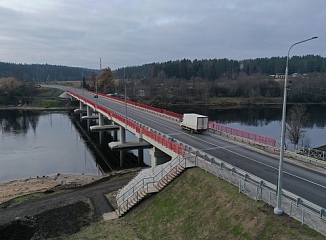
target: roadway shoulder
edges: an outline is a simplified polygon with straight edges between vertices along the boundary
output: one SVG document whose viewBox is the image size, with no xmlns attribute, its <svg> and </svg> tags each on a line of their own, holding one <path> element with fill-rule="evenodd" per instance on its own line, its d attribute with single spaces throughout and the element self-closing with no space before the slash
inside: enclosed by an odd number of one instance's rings
<svg viewBox="0 0 326 240">
<path fill-rule="evenodd" d="M 222 133 L 217 134 L 217 130 L 215 133 L 209 131 L 209 134 L 216 136 L 221 139 L 248 149 L 267 155 L 276 159 L 277 161 L 279 158 L 279 149 L 277 148 L 265 145 L 252 141 L 243 139 L 239 137 L 228 134 Z M 285 151 L 284 156 L 284 161 L 309 169 L 326 174 L 326 161 L 323 161 L 308 157 L 301 155 L 291 151 Z"/>
</svg>

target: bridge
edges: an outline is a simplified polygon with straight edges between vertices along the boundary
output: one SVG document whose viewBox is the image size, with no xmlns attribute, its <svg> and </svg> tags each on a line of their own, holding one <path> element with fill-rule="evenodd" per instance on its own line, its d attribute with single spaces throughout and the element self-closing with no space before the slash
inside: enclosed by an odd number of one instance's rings
<svg viewBox="0 0 326 240">
<path fill-rule="evenodd" d="M 232 141 L 238 134 L 236 130 L 224 131 L 216 124 L 210 123 L 211 130 L 203 134 L 192 134 L 181 129 L 179 125 L 180 115 L 159 111 L 127 101 L 123 101 L 104 95 L 78 89 L 62 87 L 71 96 L 80 101 L 80 107 L 77 111 L 85 111 L 88 117 L 99 118 L 99 125 L 95 127 L 120 132 L 120 140 L 110 144 L 110 148 L 120 150 L 134 148 L 150 148 L 152 171 L 148 170 L 143 173 L 143 177 L 135 181 L 133 187 L 126 190 L 122 197 L 121 206 L 118 214 L 121 215 L 140 199 L 148 193 L 158 191 L 187 167 L 192 166 L 198 166 L 238 186 L 240 191 L 257 200 L 262 200 L 272 205 L 276 202 L 276 190 L 279 160 L 274 140 L 257 136 L 253 139 L 249 135 L 245 138 L 241 137 L 239 142 Z M 300 216 L 295 217 L 305 223 L 309 211 L 309 218 L 316 218 L 317 223 L 313 222 L 313 228 L 326 235 L 326 216 L 325 212 L 326 204 L 326 175 L 309 168 L 303 167 L 286 160 L 283 166 L 283 205 L 286 213 L 294 217 L 294 212 L 300 211 Z M 127 143 L 125 139 L 125 130 L 131 132 L 138 138 L 138 142 Z M 113 125 L 103 126 L 103 117 L 107 118 Z M 135 190 L 136 184 L 141 184 L 140 190 Z M 259 147 L 253 149 L 252 144 Z M 96 112 L 95 117 L 91 112 Z M 316 217 L 311 217 L 313 213 Z M 156 179 L 159 175 L 163 176 Z"/>
</svg>

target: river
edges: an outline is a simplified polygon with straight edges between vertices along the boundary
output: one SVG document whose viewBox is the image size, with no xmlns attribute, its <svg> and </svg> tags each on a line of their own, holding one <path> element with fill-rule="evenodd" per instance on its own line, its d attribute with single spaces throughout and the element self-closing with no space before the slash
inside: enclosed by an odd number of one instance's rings
<svg viewBox="0 0 326 240">
<path fill-rule="evenodd" d="M 33 177 L 50 175 L 61 173 L 99 175 L 112 169 L 118 169 L 119 161 L 119 153 L 110 151 L 107 145 L 110 135 L 106 135 L 104 143 L 99 141 L 99 134 L 87 132 L 87 123 L 74 117 L 72 113 L 67 111 L 44 111 L 0 110 L 0 125 L 1 129 L 0 152 L 0 182 Z M 168 110 L 180 113 L 193 112 L 209 116 L 210 120 L 230 127 L 276 139 L 279 144 L 280 138 L 280 123 L 282 111 L 280 107 L 259 107 L 251 108 L 219 109 L 208 107 L 178 108 L 174 107 Z M 326 144 L 326 106 L 308 105 L 309 120 L 305 126 L 306 138 L 312 148 Z M 145 150 L 145 164 L 150 164 L 148 150 Z M 133 161 L 137 152 L 129 152 L 128 157 Z M 133 140 L 133 136 L 129 132 L 126 139 Z M 291 148 L 288 139 L 286 144 Z"/>
<path fill-rule="evenodd" d="M 222 109 L 206 106 L 199 107 L 193 107 L 189 108 L 179 107 L 175 107 L 167 109 L 181 114 L 186 113 L 196 113 L 206 115 L 208 116 L 210 121 L 213 121 L 226 126 L 241 130 L 275 139 L 277 142 L 277 147 L 279 147 L 281 131 L 281 126 L 282 110 L 281 106 L 244 107 L 240 108 Z M 311 147 L 317 147 L 326 145 L 326 106 L 322 105 L 307 105 L 308 122 L 304 126 L 305 138 L 300 140 L 305 142 Z M 294 148 L 287 138 L 286 143 L 289 149 Z M 290 105 L 288 107 L 288 112 L 294 106 Z"/>
<path fill-rule="evenodd" d="M 102 173 L 94 160 L 95 155 L 91 152 L 70 120 L 69 112 L 37 111 L 1 110 L 0 115 L 1 136 L 0 143 L 0 182 L 18 179 L 41 176 L 59 173 L 86 174 L 98 175 Z"/>
</svg>

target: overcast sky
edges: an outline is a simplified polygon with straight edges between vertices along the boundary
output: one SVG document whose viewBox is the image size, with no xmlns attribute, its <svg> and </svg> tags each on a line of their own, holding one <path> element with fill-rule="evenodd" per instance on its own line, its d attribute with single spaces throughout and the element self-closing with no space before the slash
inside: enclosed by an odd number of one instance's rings
<svg viewBox="0 0 326 240">
<path fill-rule="evenodd" d="M 244 59 L 277 56 L 286 56 L 291 44 L 315 36 L 319 38 L 295 47 L 291 50 L 291 55 L 303 55 L 312 54 L 326 57 L 326 0 L 180 0 L 23 0 L 0 0 L 0 62 L 52 64 L 93 68 L 99 68 L 100 56 L 102 60 L 102 67 L 109 67 L 113 69 L 126 66 L 180 59 L 203 59 L 224 58 L 240 60 Z"/>
</svg>

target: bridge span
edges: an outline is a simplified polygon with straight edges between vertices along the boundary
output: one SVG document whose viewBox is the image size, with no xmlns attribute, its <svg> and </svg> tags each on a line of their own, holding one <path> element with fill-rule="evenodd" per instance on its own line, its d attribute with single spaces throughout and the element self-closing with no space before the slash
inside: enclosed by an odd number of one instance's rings
<svg viewBox="0 0 326 240">
<path fill-rule="evenodd" d="M 166 156 L 174 157 L 180 154 L 184 154 L 188 151 L 195 149 L 200 151 L 204 158 L 207 156 L 214 156 L 208 160 L 220 164 L 219 160 L 232 165 L 248 173 L 263 179 L 268 182 L 276 185 L 277 181 L 279 159 L 277 155 L 269 154 L 262 151 L 257 151 L 245 144 L 232 142 L 211 132 L 207 132 L 203 134 L 192 134 L 180 128 L 177 118 L 169 116 L 165 117 L 161 114 L 154 113 L 140 108 L 127 106 L 127 123 L 125 119 L 126 112 L 125 103 L 120 101 L 115 101 L 105 96 L 98 95 L 98 98 L 94 98 L 94 93 L 78 89 L 70 88 L 69 94 L 93 109 L 102 114 L 106 115 L 118 124 L 120 129 L 126 129 L 134 134 L 139 138 L 153 146 L 152 154 L 152 165 L 154 166 L 166 161 Z M 326 209 L 326 175 L 317 171 L 299 166 L 285 160 L 283 168 L 284 172 L 283 179 L 283 189 L 295 194 Z M 120 145 L 113 143 L 112 147 Z M 61 88 L 66 91 L 66 86 Z"/>
<path fill-rule="evenodd" d="M 129 103 L 100 94 L 83 90 L 57 86 L 51 86 L 66 90 L 70 96 L 80 101 L 80 108 L 74 111 L 78 113 L 86 112 L 85 119 L 98 119 L 99 126 L 91 126 L 97 131 L 101 129 L 111 130 L 120 132 L 120 140 L 109 144 L 110 148 L 120 150 L 135 148 L 150 148 L 152 168 L 144 170 L 118 193 L 116 203 L 118 207 L 115 213 L 119 216 L 123 214 L 146 195 L 160 190 L 187 167 L 197 166 L 237 186 L 240 192 L 256 200 L 261 200 L 276 207 L 276 192 L 279 158 L 277 154 L 251 147 L 247 143 L 231 141 L 230 139 L 220 136 L 221 130 L 217 129 L 211 122 L 209 127 L 216 129 L 220 134 L 216 134 L 214 130 L 201 134 L 192 134 L 180 128 L 178 115 L 155 110 Z M 283 180 L 282 203 L 285 213 L 311 227 L 326 236 L 326 176 L 323 170 L 314 170 L 311 164 L 307 163 L 305 168 L 285 159 L 283 167 Z M 272 139 L 257 137 L 256 141 L 264 144 L 259 147 L 276 151 L 275 144 Z M 131 143 L 125 142 L 125 130 L 137 135 L 138 141 Z M 107 117 L 111 125 L 103 125 L 103 117 Z M 124 151 L 120 151 L 121 161 Z"/>
</svg>

